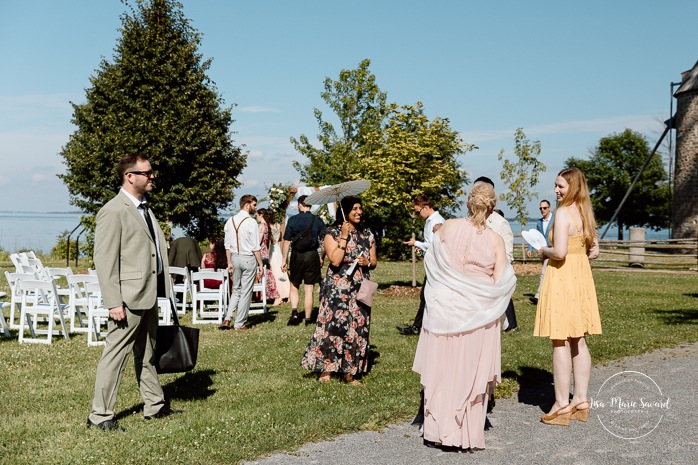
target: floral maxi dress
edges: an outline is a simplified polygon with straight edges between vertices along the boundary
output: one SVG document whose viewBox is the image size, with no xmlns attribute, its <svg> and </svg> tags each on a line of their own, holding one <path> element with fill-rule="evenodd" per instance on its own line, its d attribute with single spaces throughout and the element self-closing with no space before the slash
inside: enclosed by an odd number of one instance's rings
<svg viewBox="0 0 698 465">
<path fill-rule="evenodd" d="M 348 273 L 355 259 L 361 256 L 369 257 L 370 249 L 374 243 L 374 236 L 367 228 L 360 231 L 352 231 L 349 236 L 344 259 L 338 268 L 330 265 L 321 287 L 320 306 L 316 327 L 301 362 L 303 368 L 316 372 L 332 372 L 355 375 L 366 372 L 368 368 L 368 357 L 370 317 L 371 308 L 355 300 L 363 278 L 370 278 L 368 268 L 356 266 L 350 276 Z M 341 226 L 333 226 L 326 231 L 334 240 L 339 241 Z"/>
<path fill-rule="evenodd" d="M 269 248 L 269 226 L 265 223 L 259 223 L 260 247 L 260 253 L 264 262 L 268 264 L 264 270 L 266 281 L 266 298 L 273 301 L 279 298 L 279 294 L 277 290 L 276 281 L 269 264 L 270 253 Z"/>
</svg>

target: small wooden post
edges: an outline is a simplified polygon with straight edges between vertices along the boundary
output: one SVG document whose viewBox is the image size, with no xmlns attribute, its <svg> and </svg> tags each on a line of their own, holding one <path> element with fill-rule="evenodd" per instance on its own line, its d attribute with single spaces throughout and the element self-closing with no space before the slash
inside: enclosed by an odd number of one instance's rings
<svg viewBox="0 0 698 465">
<path fill-rule="evenodd" d="M 629 228 L 629 238 L 631 242 L 628 251 L 629 255 L 628 257 L 630 267 L 644 267 L 645 257 L 645 250 L 644 246 L 645 238 L 645 228 Z"/>
</svg>

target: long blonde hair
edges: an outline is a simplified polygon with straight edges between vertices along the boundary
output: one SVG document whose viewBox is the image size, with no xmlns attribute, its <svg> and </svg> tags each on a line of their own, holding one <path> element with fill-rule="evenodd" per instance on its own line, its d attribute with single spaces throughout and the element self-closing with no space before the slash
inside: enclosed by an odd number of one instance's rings
<svg viewBox="0 0 698 465">
<path fill-rule="evenodd" d="M 496 204 L 496 196 L 493 187 L 488 183 L 480 181 L 475 183 L 471 189 L 466 203 L 471 220 L 478 230 L 484 230 L 486 226 L 486 220 L 492 212 Z"/>
<path fill-rule="evenodd" d="M 558 202 L 558 207 L 576 204 L 581 217 L 584 240 L 587 248 L 591 246 L 598 234 L 596 230 L 597 225 L 595 219 L 591 203 L 590 195 L 585 175 L 579 168 L 574 167 L 561 170 L 558 174 L 566 180 L 569 186 L 568 192 L 562 200 Z"/>
</svg>

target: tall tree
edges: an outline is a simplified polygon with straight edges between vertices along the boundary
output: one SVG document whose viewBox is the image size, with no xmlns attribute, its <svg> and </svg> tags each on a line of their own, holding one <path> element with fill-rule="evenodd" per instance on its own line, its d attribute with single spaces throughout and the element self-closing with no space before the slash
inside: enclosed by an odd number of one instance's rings
<svg viewBox="0 0 698 465">
<path fill-rule="evenodd" d="M 317 185 L 337 183 L 355 179 L 366 179 L 372 181 L 372 187 L 363 197 L 367 220 L 374 229 L 381 232 L 381 253 L 393 257 L 404 256 L 408 250 L 403 244 L 411 229 L 412 218 L 410 204 L 415 194 L 424 193 L 435 199 L 438 207 L 447 212 L 456 209 L 467 176 L 458 163 L 457 156 L 474 148 L 464 143 L 455 131 L 451 130 L 447 119 L 437 118 L 431 122 L 424 114 L 422 104 L 409 105 L 386 104 L 387 96 L 376 86 L 376 78 L 369 70 L 370 61 L 366 59 L 354 70 L 342 70 L 337 81 L 326 77 L 322 97 L 337 117 L 342 133 L 337 133 L 332 124 L 327 122 L 320 110 L 314 109 L 320 132 L 318 139 L 322 147 L 315 148 L 305 136 L 290 139 L 297 150 L 308 159 L 306 164 L 294 163 L 303 181 Z"/>
<path fill-rule="evenodd" d="M 340 133 L 336 131 L 334 125 L 326 121 L 320 109 L 314 109 L 314 113 L 320 132 L 317 137 L 322 147 L 316 149 L 305 135 L 290 139 L 296 150 L 308 159 L 307 163 L 294 162 L 294 167 L 298 170 L 302 181 L 313 184 L 333 184 L 355 179 L 358 171 L 355 155 L 364 147 L 367 134 L 380 128 L 385 116 L 386 94 L 378 89 L 375 76 L 369 70 L 371 60 L 365 59 L 359 63 L 358 68 L 353 70 L 342 70 L 339 75 L 339 79 L 335 81 L 328 77 L 324 80 L 324 90 L 320 95 L 339 120 Z"/>
<path fill-rule="evenodd" d="M 360 176 L 371 181 L 372 185 L 365 197 L 365 206 L 371 220 L 385 234 L 382 245 L 383 253 L 396 258 L 406 252 L 403 242 L 411 228 L 412 210 L 412 199 L 419 194 L 427 194 L 440 211 L 447 215 L 458 207 L 458 198 L 464 193 L 463 185 L 468 182 L 467 174 L 460 166 L 458 156 L 472 150 L 474 146 L 463 142 L 458 133 L 450 128 L 449 120 L 444 118 L 429 119 L 423 112 L 423 106 L 419 101 L 415 106 L 392 104 L 388 106 L 386 125 L 367 135 L 366 149 L 358 154 Z"/>
<path fill-rule="evenodd" d="M 545 172 L 547 167 L 538 159 L 541 152 L 541 145 L 539 141 L 529 141 L 521 127 L 515 131 L 515 145 L 514 152 L 516 156 L 515 162 L 504 158 L 504 149 L 501 150 L 498 156 L 499 161 L 504 160 L 500 176 L 509 190 L 500 194 L 500 199 L 506 201 L 507 205 L 514 211 L 523 231 L 527 221 L 527 205 L 538 193 L 532 190 L 538 183 L 540 173 Z"/>
<path fill-rule="evenodd" d="M 609 221 L 625 195 L 632 181 L 650 155 L 651 150 L 645 136 L 626 128 L 622 133 L 614 133 L 601 139 L 597 147 L 591 151 L 591 156 L 587 161 L 572 157 L 565 161 L 567 166 L 581 168 L 585 173 L 590 190 L 593 208 L 599 225 L 603 225 Z M 655 153 L 634 188 L 617 217 L 618 229 L 618 239 L 622 241 L 624 228 L 633 227 L 648 227 L 658 230 L 669 226 L 671 215 L 670 211 L 671 195 L 667 174 L 660 153 Z"/>
<path fill-rule="evenodd" d="M 94 215 L 118 190 L 121 184 L 116 175 L 116 164 L 123 154 L 141 152 L 148 156 L 155 170 L 155 189 L 149 201 L 157 217 L 182 227 L 190 234 L 201 239 L 218 227 L 219 211 L 227 207 L 233 199 L 232 189 L 240 185 L 236 179 L 246 164 L 246 155 L 232 143 L 232 107 L 226 107 L 214 84 L 206 74 L 212 59 L 203 60 L 198 50 L 202 36 L 193 29 L 183 14 L 181 4 L 172 0 L 136 0 L 135 6 L 121 16 L 122 26 L 112 62 L 103 59 L 86 92 L 86 103 L 72 104 L 74 110 L 72 122 L 78 127 L 61 151 L 67 168 L 65 174 L 59 176 L 69 188 L 71 203 L 89 215 Z"/>
</svg>

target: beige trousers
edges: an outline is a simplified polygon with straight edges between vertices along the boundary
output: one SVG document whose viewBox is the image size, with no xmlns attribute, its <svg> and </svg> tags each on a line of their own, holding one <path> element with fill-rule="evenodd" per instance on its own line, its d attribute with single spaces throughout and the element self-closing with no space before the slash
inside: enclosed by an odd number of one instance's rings
<svg viewBox="0 0 698 465">
<path fill-rule="evenodd" d="M 144 416 L 151 416 L 157 413 L 165 404 L 164 394 L 154 365 L 155 345 L 158 324 L 157 307 L 150 310 L 131 310 L 126 308 L 126 321 L 117 323 L 110 319 L 108 323 L 108 333 L 106 339 L 106 345 L 97 368 L 94 398 L 91 412 L 89 418 L 92 423 L 97 424 L 114 417 L 114 408 L 123 373 L 131 351 L 133 351 L 136 377 L 144 404 Z"/>
</svg>

